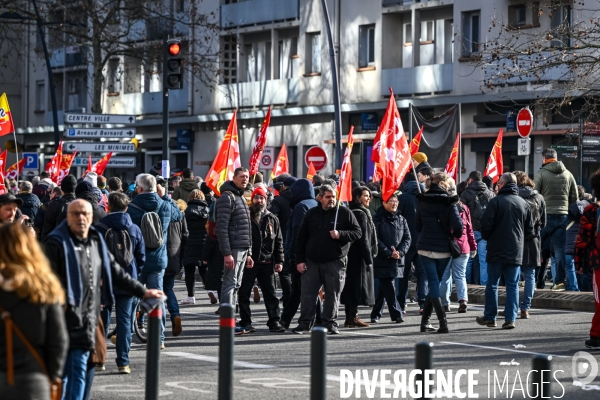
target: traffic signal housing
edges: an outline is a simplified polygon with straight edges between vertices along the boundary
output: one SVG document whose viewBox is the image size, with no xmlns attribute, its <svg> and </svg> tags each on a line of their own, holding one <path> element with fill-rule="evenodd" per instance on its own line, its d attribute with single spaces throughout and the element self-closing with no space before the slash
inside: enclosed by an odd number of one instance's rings
<svg viewBox="0 0 600 400">
<path fill-rule="evenodd" d="M 183 88 L 183 65 L 181 40 L 175 39 L 171 39 L 166 41 L 165 50 L 165 63 L 164 67 L 166 72 L 166 88 L 170 90 Z"/>
</svg>

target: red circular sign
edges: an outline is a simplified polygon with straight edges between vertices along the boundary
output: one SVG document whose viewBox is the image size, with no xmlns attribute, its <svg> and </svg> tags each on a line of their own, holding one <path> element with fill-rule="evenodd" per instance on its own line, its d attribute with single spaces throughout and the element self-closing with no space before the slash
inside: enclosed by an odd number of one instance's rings
<svg viewBox="0 0 600 400">
<path fill-rule="evenodd" d="M 527 138 L 530 134 L 532 130 L 533 124 L 533 117 L 532 113 L 529 108 L 522 108 L 517 115 L 516 124 L 518 134 L 523 138 Z"/>
<path fill-rule="evenodd" d="M 311 161 L 317 172 L 322 170 L 326 167 L 327 163 L 327 155 L 324 149 L 318 146 L 314 146 L 309 148 L 305 154 L 305 163 L 308 168 Z"/>
</svg>

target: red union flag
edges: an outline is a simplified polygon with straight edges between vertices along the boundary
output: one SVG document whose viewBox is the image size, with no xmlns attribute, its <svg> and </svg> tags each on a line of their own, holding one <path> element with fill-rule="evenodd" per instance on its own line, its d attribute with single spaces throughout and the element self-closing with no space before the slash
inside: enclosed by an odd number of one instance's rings
<svg viewBox="0 0 600 400">
<path fill-rule="evenodd" d="M 400 186 L 404 177 L 411 166 L 411 157 L 406 137 L 394 97 L 392 89 L 390 87 L 390 100 L 377 134 L 379 138 L 379 162 L 383 171 L 382 188 L 382 201 L 387 201 Z"/>
<path fill-rule="evenodd" d="M 344 202 L 348 202 L 352 200 L 352 168 L 350 160 L 351 155 L 354 141 L 352 135 L 354 127 L 352 125 L 348 134 L 348 141 L 346 150 L 344 155 L 343 162 L 341 170 L 340 179 L 340 183 L 338 188 L 339 198 L 338 200 Z"/>
<path fill-rule="evenodd" d="M 503 162 L 502 149 L 503 129 L 500 129 L 498 136 L 490 155 L 486 168 L 484 172 L 484 176 L 489 176 L 493 179 L 493 183 L 496 183 L 501 175 L 503 174 Z"/>
<path fill-rule="evenodd" d="M 98 176 L 103 175 L 105 170 L 107 167 L 110 160 L 112 156 L 113 152 L 110 152 L 99 160 L 92 166 L 91 171 L 96 172 Z"/>
<path fill-rule="evenodd" d="M 309 166 L 308 171 L 306 177 L 306 178 L 312 182 L 313 182 L 314 174 L 315 176 L 317 172 L 311 160 L 309 163 Z"/>
<path fill-rule="evenodd" d="M 273 179 L 283 173 L 289 173 L 289 164 L 286 144 L 283 143 L 278 156 L 275 162 L 275 165 L 272 172 L 272 177 Z"/>
<path fill-rule="evenodd" d="M 20 175 L 27 159 L 23 158 L 17 163 L 11 166 L 6 170 L 6 174 L 5 175 L 6 179 L 18 179 L 19 175 Z"/>
<path fill-rule="evenodd" d="M 53 182 L 58 184 L 59 180 L 63 180 L 60 176 L 60 169 L 62 157 L 62 148 L 64 142 L 60 141 L 55 154 L 47 166 L 47 171 L 50 176 L 50 178 Z"/>
<path fill-rule="evenodd" d="M 420 150 L 419 149 L 422 137 L 424 126 L 422 126 L 419 131 L 415 136 L 410 143 L 410 151 L 411 157 L 416 153 Z"/>
<path fill-rule="evenodd" d="M 14 132 L 14 124 L 11 113 L 7 97 L 5 92 L 0 97 L 0 136 L 6 135 Z"/>
<path fill-rule="evenodd" d="M 236 115 L 237 117 L 237 110 L 235 110 L 222 143 L 205 180 L 208 186 L 218 195 L 220 195 L 219 187 L 227 180 L 232 180 L 235 169 L 241 167 L 240 155 L 239 154 L 238 133 Z"/>
<path fill-rule="evenodd" d="M 249 164 L 250 166 L 249 175 L 255 175 L 258 171 L 263 150 L 267 140 L 267 129 L 270 123 L 272 106 L 270 106 L 263 122 L 254 148 L 251 156 Z"/>
<path fill-rule="evenodd" d="M 7 156 L 7 150 L 5 150 L 1 153 L 0 154 L 0 174 L 4 175 Z M 0 183 L 3 183 L 3 181 L 0 181 Z"/>
<path fill-rule="evenodd" d="M 57 185 L 60 185 L 65 176 L 69 174 L 71 166 L 75 157 L 76 157 L 77 151 L 77 150 L 72 154 L 66 154 L 62 155 L 62 157 L 59 170 L 59 176 L 57 180 Z"/>
<path fill-rule="evenodd" d="M 456 140 L 444 172 L 454 179 L 455 181 L 457 180 L 458 160 L 458 154 L 460 142 L 460 131 L 457 134 Z"/>
</svg>

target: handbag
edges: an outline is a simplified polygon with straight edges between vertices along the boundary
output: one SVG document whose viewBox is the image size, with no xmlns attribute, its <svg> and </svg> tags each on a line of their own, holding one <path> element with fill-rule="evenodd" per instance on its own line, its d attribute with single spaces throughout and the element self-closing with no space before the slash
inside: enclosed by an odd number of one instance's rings
<svg viewBox="0 0 600 400">
<path fill-rule="evenodd" d="M 97 323 L 95 333 L 95 346 L 90 355 L 90 362 L 96 364 L 105 364 L 106 362 L 107 349 L 105 328 L 102 319 L 98 316 Z"/>
<path fill-rule="evenodd" d="M 7 383 L 10 385 L 14 384 L 14 365 L 13 342 L 13 332 L 18 336 L 21 341 L 26 347 L 39 364 L 44 374 L 48 376 L 50 388 L 50 400 L 59 400 L 62 396 L 62 381 L 59 377 L 55 381 L 51 381 L 44 363 L 39 354 L 30 343 L 22 332 L 14 323 L 10 315 L 11 314 L 0 305 L 0 313 L 3 317 L 5 326 L 6 346 Z"/>
<path fill-rule="evenodd" d="M 450 248 L 451 258 L 455 259 L 459 258 L 462 254 L 461 250 L 458 244 L 454 239 L 449 229 L 445 229 L 439 218 L 438 217 L 438 222 L 444 231 L 446 231 L 448 235 L 448 239 Z"/>
</svg>

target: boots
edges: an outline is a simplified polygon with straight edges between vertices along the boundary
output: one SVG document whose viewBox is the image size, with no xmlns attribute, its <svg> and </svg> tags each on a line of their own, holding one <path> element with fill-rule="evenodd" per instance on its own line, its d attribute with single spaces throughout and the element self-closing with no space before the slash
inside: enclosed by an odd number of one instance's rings
<svg viewBox="0 0 600 400">
<path fill-rule="evenodd" d="M 437 329 L 431 325 L 430 320 L 431 315 L 433 310 L 433 305 L 429 296 L 427 296 L 423 307 L 422 317 L 420 329 L 421 332 L 427 332 L 434 331 Z"/>
<path fill-rule="evenodd" d="M 442 300 L 441 297 L 431 298 L 431 301 L 435 310 L 437 317 L 439 321 L 440 325 L 439 329 L 436 331 L 439 333 L 447 333 L 449 332 L 447 324 L 446 315 L 444 307 L 442 304 Z"/>
</svg>

